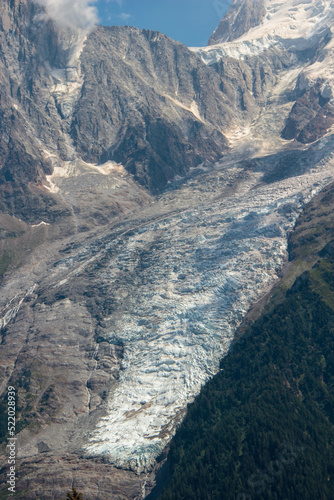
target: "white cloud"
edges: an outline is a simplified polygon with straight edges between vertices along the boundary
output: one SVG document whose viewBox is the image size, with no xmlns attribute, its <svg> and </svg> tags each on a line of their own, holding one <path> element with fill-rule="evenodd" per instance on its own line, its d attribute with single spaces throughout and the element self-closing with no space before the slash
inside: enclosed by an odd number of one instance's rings
<svg viewBox="0 0 334 500">
<path fill-rule="evenodd" d="M 121 19 L 125 21 L 131 18 L 132 17 L 131 14 L 126 13 L 122 12 L 119 16 Z"/>
<path fill-rule="evenodd" d="M 108 3 L 113 2 L 117 3 L 119 6 L 120 7 L 122 7 L 123 4 L 123 0 L 107 0 Z"/>
<path fill-rule="evenodd" d="M 41 5 L 45 7 L 47 17 L 51 19 L 64 28 L 70 27 L 89 28 L 93 27 L 98 21 L 97 9 L 92 5 L 97 0 L 35 0 Z"/>
</svg>

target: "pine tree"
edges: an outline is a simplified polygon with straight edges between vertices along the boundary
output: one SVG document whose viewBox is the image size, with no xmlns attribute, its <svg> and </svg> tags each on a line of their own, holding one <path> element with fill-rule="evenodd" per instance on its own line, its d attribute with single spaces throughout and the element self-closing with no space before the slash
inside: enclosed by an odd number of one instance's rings
<svg viewBox="0 0 334 500">
<path fill-rule="evenodd" d="M 73 486 L 72 488 L 72 493 L 70 492 L 67 493 L 67 496 L 65 500 L 83 500 L 83 498 L 82 494 L 77 492 L 77 491 Z"/>
</svg>

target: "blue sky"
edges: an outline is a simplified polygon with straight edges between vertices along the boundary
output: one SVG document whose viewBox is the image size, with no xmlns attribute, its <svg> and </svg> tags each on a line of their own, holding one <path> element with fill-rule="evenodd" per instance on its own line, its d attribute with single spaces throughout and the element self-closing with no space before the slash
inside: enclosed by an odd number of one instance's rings
<svg viewBox="0 0 334 500">
<path fill-rule="evenodd" d="M 210 36 L 227 10 L 231 0 L 98 0 L 96 4 L 99 13 L 100 23 L 104 25 L 127 25 L 161 31 L 174 39 L 182 42 L 189 46 L 205 46 Z"/>
</svg>

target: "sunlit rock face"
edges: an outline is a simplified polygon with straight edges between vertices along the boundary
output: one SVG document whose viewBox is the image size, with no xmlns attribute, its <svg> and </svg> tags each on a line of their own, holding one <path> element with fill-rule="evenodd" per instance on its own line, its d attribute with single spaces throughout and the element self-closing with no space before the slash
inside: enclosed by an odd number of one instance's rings
<svg viewBox="0 0 334 500">
<path fill-rule="evenodd" d="M 186 410 L 204 383 L 219 370 L 219 360 L 226 354 L 246 313 L 278 280 L 287 258 L 287 239 L 305 203 L 333 180 L 332 71 L 333 60 L 331 30 L 331 2 L 260 2 L 267 11 L 246 31 L 204 48 L 191 50 L 159 33 L 127 27 L 97 28 L 90 32 L 61 30 L 43 17 L 41 9 L 32 3 L 4 1 L 2 8 L 0 65 L 14 69 L 1 83 L 2 139 L 0 154 L 1 226 L 1 235 L 10 235 L 3 246 L 12 244 L 10 238 L 21 237 L 20 258 L 4 275 L 0 292 L 2 345 L 0 363 L 2 391 L 10 384 L 18 387 L 23 428 L 18 437 L 22 472 L 26 456 L 41 470 L 52 456 L 59 468 L 66 456 L 77 456 L 80 464 L 91 458 L 138 472 L 147 471 L 172 437 Z M 249 2 L 234 2 L 232 29 L 240 11 L 247 15 Z M 88 484 L 82 491 L 102 499 Z M 33 239 L 40 241 L 35 251 L 29 253 Z M 50 466 L 50 479 L 60 470 Z M 50 486 L 48 497 L 60 495 Z M 305 32 L 298 31 L 305 19 Z"/>
</svg>

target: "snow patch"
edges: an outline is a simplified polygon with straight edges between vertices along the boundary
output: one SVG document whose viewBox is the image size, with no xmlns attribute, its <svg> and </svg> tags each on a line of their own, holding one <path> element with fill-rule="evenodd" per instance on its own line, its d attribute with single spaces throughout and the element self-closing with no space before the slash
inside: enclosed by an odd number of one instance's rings
<svg viewBox="0 0 334 500">
<path fill-rule="evenodd" d="M 48 225 L 46 226 L 50 225 L 50 224 L 43 221 L 39 222 L 41 223 L 35 225 L 31 225 L 31 227 L 39 227 L 44 225 Z"/>
<path fill-rule="evenodd" d="M 199 121 L 203 122 L 203 119 L 201 118 L 197 103 L 194 99 L 189 107 L 178 100 L 173 98 L 165 93 L 164 95 L 165 98 L 171 101 L 177 106 L 193 114 Z M 177 95 L 176 91 L 174 95 Z"/>
<path fill-rule="evenodd" d="M 51 93 L 54 97 L 59 111 L 62 117 L 65 119 L 69 118 L 72 114 L 74 105 L 80 94 L 83 83 L 83 78 L 81 74 L 81 68 L 80 57 L 86 41 L 88 34 L 87 30 L 79 30 L 77 31 L 70 31 L 66 32 L 66 36 L 62 39 L 61 44 L 63 50 L 69 53 L 67 65 L 65 68 L 49 68 L 50 75 L 53 77 L 54 83 Z"/>
</svg>

